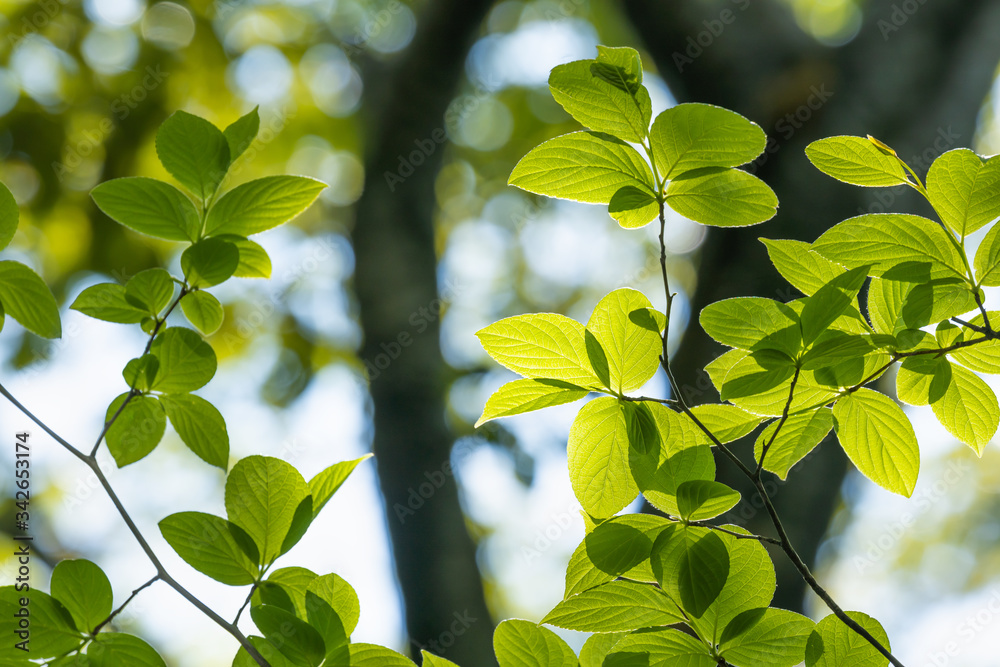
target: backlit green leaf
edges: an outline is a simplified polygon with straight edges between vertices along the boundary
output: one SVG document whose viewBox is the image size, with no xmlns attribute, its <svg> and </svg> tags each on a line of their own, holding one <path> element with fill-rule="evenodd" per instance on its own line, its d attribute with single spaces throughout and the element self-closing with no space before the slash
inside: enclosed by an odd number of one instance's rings
<svg viewBox="0 0 1000 667">
<path fill-rule="evenodd" d="M 723 404 L 705 404 L 691 408 L 691 413 L 697 418 L 699 422 L 713 434 L 718 441 L 726 443 L 740 439 L 754 430 L 762 420 L 759 416 L 752 414 L 733 405 Z M 714 444 L 702 431 L 698 426 L 694 425 L 699 437 L 704 444 Z"/>
<path fill-rule="evenodd" d="M 767 138 L 760 127 L 735 112 L 720 107 L 698 103 L 686 103 L 674 106 L 658 115 L 651 130 L 651 141 L 653 154 L 662 177 L 672 179 L 685 172 L 706 167 L 733 167 L 750 162 L 764 150 Z"/>
<path fill-rule="evenodd" d="M 309 480 L 308 485 L 309 492 L 313 499 L 312 505 L 314 517 L 318 515 L 325 505 L 348 478 L 359 464 L 372 457 L 372 454 L 366 454 L 356 459 L 339 462 L 327 468 Z"/>
<path fill-rule="evenodd" d="M 796 356 L 801 348 L 801 337 L 798 315 L 786 305 L 774 300 L 755 297 L 738 297 L 715 302 L 704 308 L 699 317 L 699 321 L 707 334 L 720 343 L 745 350 L 778 350 L 791 357 Z"/>
<path fill-rule="evenodd" d="M 287 567 L 270 571 L 266 580 L 259 583 L 251 599 L 252 605 L 267 604 L 277 606 L 297 615 L 300 619 L 307 619 L 308 614 L 306 596 L 310 584 L 319 576 L 310 570 L 300 567 Z"/>
<path fill-rule="evenodd" d="M 928 199 L 941 217 L 943 223 L 962 238 L 987 224 L 1000 215 L 1000 158 L 984 159 L 969 149 L 961 148 L 946 152 L 933 161 L 927 175 L 926 184 Z"/>
<path fill-rule="evenodd" d="M 775 215 L 778 205 L 776 194 L 762 181 L 749 173 L 735 169 L 707 167 L 703 169 L 686 172 L 670 181 L 666 193 L 666 203 L 676 212 L 693 221 L 712 226 L 734 227 L 754 225 L 770 219 Z"/>
<path fill-rule="evenodd" d="M 629 469 L 629 442 L 626 412 L 628 408 L 616 399 L 609 397 L 601 397 L 586 403 L 576 417 L 570 430 L 567 453 L 570 477 L 574 492 L 585 510 L 594 517 L 609 517 L 620 511 L 636 498 L 639 491 Z"/>
<path fill-rule="evenodd" d="M 166 426 L 166 417 L 163 408 L 155 398 L 148 396 L 138 396 L 132 398 L 118 416 L 116 421 L 108 430 L 106 436 L 108 447 L 118 466 L 122 467 L 140 460 L 152 452 L 162 439 Z M 117 412 L 128 396 L 127 392 L 119 396 L 110 404 L 106 414 L 106 421 L 110 420 Z"/>
<path fill-rule="evenodd" d="M 644 226 L 656 218 L 659 211 L 659 204 L 652 192 L 635 186 L 627 185 L 619 189 L 611 198 L 609 205 L 609 213 L 623 228 L 632 229 Z"/>
<path fill-rule="evenodd" d="M 609 134 L 631 142 L 641 142 L 647 135 L 652 114 L 649 94 L 642 85 L 642 73 L 638 55 L 633 49 L 612 49 L 597 47 L 604 50 L 600 59 L 576 61 L 557 66 L 551 71 L 548 82 L 553 97 L 574 119 L 592 130 Z"/>
<path fill-rule="evenodd" d="M 71 614 L 78 630 L 87 633 L 91 632 L 112 612 L 113 598 L 111 585 L 106 575 L 96 564 L 84 559 L 61 561 L 53 568 L 50 587 L 51 595 L 61 603 Z"/>
<path fill-rule="evenodd" d="M 326 655 L 326 650 L 324 642 L 318 631 L 310 625 L 293 614 L 279 607 L 263 604 L 251 608 L 250 612 L 254 623 L 269 641 L 292 663 L 304 667 L 318 667 L 323 661 Z"/>
<path fill-rule="evenodd" d="M 648 629 L 631 633 L 618 641 L 614 646 L 603 665 L 607 667 L 642 667 L 646 665 L 655 665 L 659 667 L 714 667 L 719 664 L 708 652 L 708 647 L 696 638 L 675 629 Z"/>
<path fill-rule="evenodd" d="M 800 315 L 803 343 L 809 345 L 849 308 L 856 303 L 857 295 L 866 279 L 867 267 L 858 267 L 841 274 L 831 280 L 811 296 L 806 298 Z"/>
<path fill-rule="evenodd" d="M 181 309 L 189 322 L 205 335 L 210 335 L 216 332 L 222 325 L 224 318 L 224 310 L 220 302 L 210 293 L 199 290 L 186 294 L 180 303 Z"/>
<path fill-rule="evenodd" d="M 325 640 L 328 656 L 340 641 L 346 642 L 356 627 L 360 616 L 360 603 L 355 590 L 342 578 L 333 573 L 314 578 L 308 586 L 305 595 L 308 622 L 319 631 Z"/>
<path fill-rule="evenodd" d="M 17 261 L 0 261 L 0 302 L 6 315 L 12 317 L 28 330 L 42 337 L 52 339 L 61 337 L 61 327 L 58 305 L 50 289 L 40 277 L 30 268 Z"/>
<path fill-rule="evenodd" d="M 625 581 L 613 581 L 587 590 L 563 600 L 545 616 L 542 622 L 568 629 L 592 632 L 610 632 L 632 630 L 644 627 L 668 625 L 685 620 L 675 603 L 662 590 L 650 585 Z"/>
<path fill-rule="evenodd" d="M 727 512 L 739 502 L 741 496 L 738 492 L 719 482 L 707 480 L 689 480 L 680 484 L 677 489 L 677 503 L 681 518 L 690 521 L 699 521 L 709 519 Z"/>
<path fill-rule="evenodd" d="M 647 163 L 635 149 L 610 135 L 592 132 L 575 132 L 546 141 L 533 149 L 514 167 L 508 182 L 528 192 L 588 203 L 608 204 L 619 189 L 628 185 L 653 194 L 655 190 L 652 174 Z"/>
<path fill-rule="evenodd" d="M 509 619 L 500 623 L 494 632 L 493 645 L 500 667 L 576 667 L 577 661 L 575 653 L 560 637 L 550 630 L 527 621 L 516 619 Z"/>
<path fill-rule="evenodd" d="M 864 475 L 887 490 L 909 497 L 913 492 L 919 469 L 920 455 L 914 430 L 907 417 L 895 402 L 882 394 L 862 388 L 838 400 L 833 409 L 836 431 L 841 444 L 851 460 Z"/>
<path fill-rule="evenodd" d="M 583 325 L 563 315 L 547 313 L 516 316 L 501 320 L 481 330 L 476 334 L 484 348 L 494 359 L 507 368 L 530 378 L 559 380 L 583 387 L 595 387 L 601 384 L 589 361 Z"/>
<path fill-rule="evenodd" d="M 159 400 L 178 435 L 191 451 L 210 464 L 226 470 L 229 458 L 229 437 L 225 421 L 221 414 L 213 405 L 201 397 L 189 394 L 162 395 Z"/>
<path fill-rule="evenodd" d="M 78 296 L 70 307 L 88 316 L 105 321 L 119 323 L 139 323 L 149 314 L 143 309 L 138 308 L 126 300 L 124 287 L 114 283 L 101 283 L 87 288 Z"/>
<path fill-rule="evenodd" d="M 190 199 L 175 187 L 154 179 L 142 177 L 117 178 L 100 184 L 91 191 L 91 195 L 98 207 L 113 220 L 140 233 L 159 238 L 177 241 L 194 241 L 198 238 L 201 226 L 199 213 Z"/>
<path fill-rule="evenodd" d="M 705 528 L 680 525 L 673 525 L 661 532 L 653 546 L 651 554 L 652 569 L 663 590 L 684 609 L 688 616 L 700 619 L 718 597 L 726 583 L 731 566 L 726 546 L 716 533 Z"/>
<path fill-rule="evenodd" d="M 805 654 L 805 663 L 807 667 L 885 667 L 888 662 L 873 645 L 831 613 L 819 622 L 809 637 Z M 891 650 L 889 640 L 880 623 L 868 615 L 854 611 L 846 611 L 847 615 L 864 628 L 887 650 Z"/>
<path fill-rule="evenodd" d="M 759 665 L 778 667 L 793 667 L 803 662 L 807 642 L 816 625 L 811 619 L 787 610 L 771 608 L 759 608 L 743 612 L 728 623 L 722 635 L 721 655 L 735 667 L 755 667 Z"/>
<path fill-rule="evenodd" d="M 210 199 L 225 175 L 230 163 L 230 152 L 229 145 L 222 132 L 207 120 L 180 110 L 175 112 L 162 123 L 156 135 L 156 151 L 161 163 L 173 176 L 193 194 L 204 202 Z"/>
<path fill-rule="evenodd" d="M 160 531 L 167 542 L 193 568 L 224 584 L 235 586 L 251 585 L 258 577 L 257 557 L 256 548 L 253 541 L 245 531 L 234 523 L 213 515 L 199 512 L 183 512 L 170 515 L 159 522 Z"/>
<path fill-rule="evenodd" d="M 626 636 L 626 633 L 594 633 L 586 640 L 579 653 L 579 661 L 580 667 L 602 667 L 605 663 L 605 659 L 619 641 Z"/>
<path fill-rule="evenodd" d="M 668 520 L 657 516 L 642 514 L 628 514 L 614 517 L 600 524 L 590 531 L 574 552 L 567 567 L 565 597 L 569 597 L 575 594 L 620 577 L 643 582 L 655 581 L 649 562 L 650 550 L 658 534 L 670 524 Z"/>
<path fill-rule="evenodd" d="M 156 316 L 170 303 L 174 293 L 174 281 L 166 270 L 157 268 L 142 271 L 133 276 L 125 285 L 125 299 L 133 306 L 144 310 L 146 314 Z"/>
<path fill-rule="evenodd" d="M 455 663 L 446 659 L 427 652 L 428 651 L 422 649 L 421 652 L 422 664 L 427 667 L 460 667 Z"/>
<path fill-rule="evenodd" d="M 208 238 L 199 241 L 185 250 L 181 258 L 181 264 L 186 280 L 194 287 L 210 287 L 223 282 L 233 275 L 240 263 L 240 252 L 234 244 L 217 238 Z"/>
<path fill-rule="evenodd" d="M 88 648 L 87 656 L 91 667 L 118 667 L 126 665 L 130 667 L 165 667 L 165 662 L 151 645 L 142 639 L 132 635 L 121 633 L 100 633 L 97 638 Z"/>
<path fill-rule="evenodd" d="M 974 373 L 960 366 L 951 365 L 951 378 L 941 399 L 930 403 L 937 418 L 953 436 L 971 447 L 981 457 L 986 446 L 995 434 L 1000 423 L 1000 409 L 996 395 L 990 387 Z"/>
<path fill-rule="evenodd" d="M 870 275 L 911 282 L 921 282 L 938 278 L 964 278 L 963 261 L 948 235 L 940 226 L 923 217 L 905 214 L 866 214 L 843 221 L 822 234 L 813 245 L 813 249 L 828 259 L 850 268 L 871 265 Z"/>
<path fill-rule="evenodd" d="M 771 443 L 764 460 L 764 468 L 776 474 L 783 480 L 787 478 L 788 471 L 822 441 L 833 427 L 833 414 L 829 408 L 823 407 L 816 410 L 789 416 L 776 436 L 773 435 L 778 425 L 776 420 L 763 429 L 755 444 L 755 459 L 759 461 L 765 444 Z"/>
<path fill-rule="evenodd" d="M 0 647 L 0 663 L 7 665 L 29 666 L 36 663 L 26 663 L 26 656 L 34 659 L 59 655 L 81 647 L 85 640 L 84 635 L 74 627 L 73 617 L 63 604 L 33 586 L 29 596 L 26 591 L 17 591 L 13 585 L 0 587 L 0 629 L 7 638 Z M 25 605 L 21 604 L 21 598 L 27 599 L 28 629 L 19 627 L 19 619 Z M 14 647 L 15 643 L 28 639 L 29 654 Z M 19 631 L 27 634 L 19 636 Z"/>
<path fill-rule="evenodd" d="M 808 159 L 822 172 L 844 182 L 867 187 L 885 187 L 909 183 L 908 178 L 900 162 L 895 156 L 887 154 L 868 139 L 854 136 L 836 136 L 822 139 L 809 144 L 805 150 Z"/>
<path fill-rule="evenodd" d="M 228 192 L 219 199 L 209 212 L 206 223 L 206 233 L 213 236 L 232 234 L 245 237 L 262 232 L 290 221 L 307 209 L 328 185 L 306 176 L 267 176 L 245 183 Z"/>
<path fill-rule="evenodd" d="M 563 381 L 546 379 L 522 379 L 506 383 L 490 396 L 484 408 L 482 416 L 476 423 L 476 427 L 490 420 L 572 402 L 587 396 L 588 390 Z"/>
<path fill-rule="evenodd" d="M 159 369 L 151 389 L 166 393 L 186 393 L 201 388 L 214 376 L 217 368 L 217 359 L 212 347 L 195 332 L 189 329 L 178 327 L 170 327 L 161 332 L 153 342 L 150 351 L 159 360 Z"/>
<path fill-rule="evenodd" d="M 844 271 L 843 267 L 827 259 L 813 250 L 811 244 L 793 240 L 761 239 L 760 240 L 766 245 L 770 259 L 780 274 L 794 287 L 806 295 L 811 295 Z"/>
<path fill-rule="evenodd" d="M 349 646 L 349 662 L 343 662 L 335 661 L 331 667 L 346 667 L 349 663 L 351 667 L 415 667 L 415 663 L 399 653 L 378 645 L 363 643 L 354 643 Z"/>
<path fill-rule="evenodd" d="M 229 519 L 251 536 L 258 548 L 262 564 L 269 564 L 280 554 L 283 541 L 291 526 L 293 517 L 299 504 L 308 494 L 306 482 L 295 468 L 286 462 L 276 458 L 255 455 L 242 459 L 234 465 L 227 479 L 225 493 L 226 508 Z"/>
<path fill-rule="evenodd" d="M 262 246 L 251 240 L 235 235 L 223 234 L 213 238 L 229 242 L 237 247 L 239 254 L 239 262 L 232 277 L 251 278 L 270 278 L 272 270 L 272 264 L 269 256 Z"/>
<path fill-rule="evenodd" d="M 586 327 L 605 355 L 609 376 L 608 387 L 617 393 L 627 393 L 643 386 L 655 373 L 659 365 L 659 353 L 662 347 L 658 325 L 648 312 L 652 305 L 642 293 L 632 289 L 624 288 L 611 292 L 597 304 Z M 591 353 L 591 364 L 596 370 L 599 366 Z M 588 337 L 588 351 L 592 345 Z"/>
<path fill-rule="evenodd" d="M 994 225 L 989 231 L 981 242 L 976 252 L 974 260 L 974 268 L 978 284 L 984 286 L 1000 286 L 1000 237 L 1000 225 Z"/>
<path fill-rule="evenodd" d="M 255 108 L 226 127 L 223 133 L 229 149 L 230 163 L 235 162 L 252 143 L 258 134 L 260 121 L 258 107 Z"/>
</svg>

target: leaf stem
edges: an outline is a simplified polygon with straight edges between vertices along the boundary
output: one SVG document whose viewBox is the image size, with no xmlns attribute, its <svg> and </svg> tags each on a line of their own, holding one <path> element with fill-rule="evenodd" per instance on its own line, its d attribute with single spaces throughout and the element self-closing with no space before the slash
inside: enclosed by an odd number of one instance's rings
<svg viewBox="0 0 1000 667">
<path fill-rule="evenodd" d="M 120 614 L 129 603 L 143 590 L 161 579 L 159 572 L 143 584 L 134 590 L 127 600 L 109 614 L 109 616 L 96 626 L 91 633 L 95 637 L 104 626 L 110 623 L 116 616 Z"/>
<path fill-rule="evenodd" d="M 781 429 L 788 419 L 790 408 L 793 401 L 796 385 L 800 376 L 801 368 L 797 365 L 790 385 L 789 394 L 781 416 L 774 431 L 772 433 L 767 443 L 763 445 L 760 458 L 754 476 L 755 481 L 759 479 L 762 472 L 766 455 L 774 442 Z"/>
</svg>

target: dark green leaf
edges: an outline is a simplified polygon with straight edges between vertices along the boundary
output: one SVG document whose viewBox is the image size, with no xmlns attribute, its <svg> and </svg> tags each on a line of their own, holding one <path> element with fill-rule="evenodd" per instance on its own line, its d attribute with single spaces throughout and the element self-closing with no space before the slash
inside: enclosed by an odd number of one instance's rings
<svg viewBox="0 0 1000 667">
<path fill-rule="evenodd" d="M 181 264 L 186 280 L 194 287 L 204 288 L 222 283 L 233 275 L 240 263 L 240 253 L 236 246 L 232 243 L 215 238 L 207 238 L 199 241 L 185 250 L 181 258 Z"/>
<path fill-rule="evenodd" d="M 229 145 L 222 132 L 207 120 L 183 111 L 176 111 L 162 123 L 157 133 L 155 142 L 157 154 L 165 169 L 200 200 L 207 201 L 214 195 L 230 164 L 230 152 Z"/>
<path fill-rule="evenodd" d="M 50 587 L 52 597 L 59 601 L 71 614 L 78 630 L 89 634 L 112 612 L 113 596 L 111 585 L 107 577 L 100 567 L 88 560 L 77 560 L 64 560 L 58 563 L 52 572 Z"/>
<path fill-rule="evenodd" d="M 16 201 L 8 188 L 4 184 L 0 183 L 0 251 L 8 246 L 15 234 L 18 226 L 19 216 L 19 209 Z"/>
<path fill-rule="evenodd" d="M 293 664 L 305 667 L 318 667 L 323 661 L 326 654 L 325 644 L 318 631 L 307 623 L 282 608 L 264 604 L 251 608 L 250 613 L 254 622 L 264 635 L 267 640 Z"/>
<path fill-rule="evenodd" d="M 223 133 L 229 148 L 230 163 L 235 162 L 252 143 L 258 134 L 260 121 L 258 112 L 259 106 L 255 108 L 226 127 Z"/>
<path fill-rule="evenodd" d="M 183 512 L 169 515 L 158 523 L 164 538 L 170 545 L 186 562 L 197 570 L 222 583 L 234 586 L 251 585 L 259 575 L 257 564 L 259 560 L 253 540 L 237 525 L 220 517 L 199 512 Z"/>
<path fill-rule="evenodd" d="M 61 327 L 58 305 L 50 289 L 34 271 L 21 263 L 13 261 L 0 261 L 0 301 L 6 314 L 12 317 L 28 330 L 42 337 L 52 339 L 61 337 Z"/>
<path fill-rule="evenodd" d="M 217 367 L 217 360 L 213 348 L 195 332 L 189 329 L 178 327 L 170 327 L 161 332 L 153 342 L 150 351 L 159 360 L 159 369 L 151 389 L 166 393 L 188 393 L 204 386 L 215 374 Z"/>
<path fill-rule="evenodd" d="M 122 467 L 140 460 L 152 452 L 162 439 L 166 426 L 166 417 L 163 408 L 155 398 L 148 396 L 136 396 L 131 399 L 108 430 L 106 436 L 108 447 L 118 466 Z M 128 392 L 115 398 L 110 405 L 106 413 L 106 422 L 111 420 L 128 397 Z"/>
<path fill-rule="evenodd" d="M 91 195 L 98 207 L 115 221 L 138 232 L 154 237 L 177 241 L 196 241 L 202 226 L 199 213 L 189 198 L 176 188 L 158 180 L 142 177 L 130 177 L 110 180 L 99 185 L 91 191 Z"/>
<path fill-rule="evenodd" d="M 70 307 L 88 316 L 105 321 L 119 323 L 138 323 L 148 316 L 144 309 L 137 308 L 127 301 L 124 287 L 114 283 L 101 283 L 87 288 L 78 296 Z"/>
<path fill-rule="evenodd" d="M 88 648 L 87 656 L 92 667 L 166 667 L 165 662 L 151 645 L 138 637 L 132 635 L 120 633 L 101 633 L 97 638 Z"/>
<path fill-rule="evenodd" d="M 137 308 L 144 310 L 146 315 L 157 316 L 171 301 L 174 294 L 174 281 L 166 270 L 159 268 L 155 268 L 142 271 L 129 279 L 124 288 L 125 298 L 128 303 Z"/>
</svg>

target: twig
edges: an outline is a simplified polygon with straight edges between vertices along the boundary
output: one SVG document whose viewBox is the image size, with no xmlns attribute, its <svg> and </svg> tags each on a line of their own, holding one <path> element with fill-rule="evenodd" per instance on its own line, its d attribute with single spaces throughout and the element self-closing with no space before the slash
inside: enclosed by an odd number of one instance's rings
<svg viewBox="0 0 1000 667">
<path fill-rule="evenodd" d="M 140 592 L 154 583 L 160 580 L 160 575 L 158 574 L 134 590 L 127 600 L 109 614 L 109 616 L 100 623 L 92 630 L 91 635 L 96 636 L 104 626 L 110 623 L 117 615 L 121 613 L 124 609 Z"/>
</svg>

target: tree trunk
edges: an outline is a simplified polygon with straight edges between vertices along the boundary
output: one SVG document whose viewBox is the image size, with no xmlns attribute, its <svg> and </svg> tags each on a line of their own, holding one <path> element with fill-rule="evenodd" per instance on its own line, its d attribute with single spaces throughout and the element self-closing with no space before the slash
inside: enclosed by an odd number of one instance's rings
<svg viewBox="0 0 1000 667">
<path fill-rule="evenodd" d="M 426 4 L 413 42 L 404 54 L 384 63 L 370 58 L 364 64 L 366 131 L 366 189 L 358 205 L 353 240 L 356 262 L 355 286 L 365 340 L 360 355 L 368 370 L 374 413 L 374 449 L 399 581 L 405 603 L 407 629 L 416 655 L 420 646 L 463 665 L 494 665 L 491 621 L 476 560 L 476 547 L 467 530 L 449 460 L 454 439 L 444 420 L 445 366 L 439 345 L 437 267 L 433 218 L 435 207 L 434 181 L 444 152 L 444 114 L 461 78 L 466 54 L 492 2 L 484 0 L 448 0 Z"/>
</svg>

